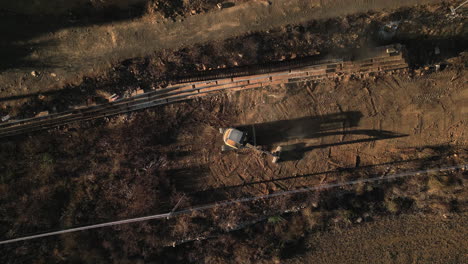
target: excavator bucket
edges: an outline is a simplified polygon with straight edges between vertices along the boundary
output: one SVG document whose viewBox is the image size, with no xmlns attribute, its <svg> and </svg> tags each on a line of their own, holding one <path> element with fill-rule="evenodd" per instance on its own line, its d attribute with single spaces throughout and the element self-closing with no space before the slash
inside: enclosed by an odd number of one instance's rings
<svg viewBox="0 0 468 264">
<path fill-rule="evenodd" d="M 272 162 L 274 163 L 278 163 L 280 159 L 280 155 L 282 150 L 282 148 L 283 147 L 279 146 L 274 150 L 276 151 L 272 152 L 273 156 L 273 158 Z"/>
</svg>

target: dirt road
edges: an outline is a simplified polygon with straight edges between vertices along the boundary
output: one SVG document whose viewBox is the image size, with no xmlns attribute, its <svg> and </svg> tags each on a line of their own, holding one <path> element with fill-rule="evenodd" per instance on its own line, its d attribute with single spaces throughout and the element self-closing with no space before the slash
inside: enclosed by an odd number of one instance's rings
<svg viewBox="0 0 468 264">
<path fill-rule="evenodd" d="M 83 76 L 96 76 L 104 69 L 110 68 L 113 64 L 130 58 L 144 56 L 166 49 L 173 50 L 192 45 L 230 38 L 251 32 L 262 31 L 290 24 L 295 24 L 314 19 L 320 19 L 347 14 L 433 2 L 441 2 L 437 0 L 419 0 L 395 1 L 375 0 L 371 1 L 357 0 L 325 1 L 287 0 L 267 1 L 259 0 L 212 12 L 180 18 L 175 21 L 157 19 L 148 15 L 140 19 L 103 24 L 76 26 L 66 24 L 44 29 L 39 25 L 31 24 L 25 19 L 13 19 L 15 26 L 3 25 L 1 31 L 7 41 L 2 43 L 2 56 L 10 59 L 2 62 L 2 72 L 0 73 L 1 97 L 60 88 L 69 83 L 80 83 Z M 30 75 L 32 71 L 36 71 L 36 77 Z M 10 39 L 17 39 L 13 44 Z"/>
</svg>

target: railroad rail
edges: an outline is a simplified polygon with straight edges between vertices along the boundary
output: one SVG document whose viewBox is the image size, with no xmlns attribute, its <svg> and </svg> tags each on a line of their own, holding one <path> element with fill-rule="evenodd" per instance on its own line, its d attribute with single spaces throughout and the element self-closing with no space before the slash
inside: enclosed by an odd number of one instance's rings
<svg viewBox="0 0 468 264">
<path fill-rule="evenodd" d="M 18 120 L 10 120 L 6 122 L 0 123 L 0 138 L 18 135 L 40 130 L 44 130 L 74 122 L 83 121 L 112 116 L 125 113 L 211 95 L 227 91 L 238 91 L 300 81 L 314 81 L 327 78 L 334 78 L 338 76 L 349 74 L 360 74 L 395 70 L 409 67 L 404 56 L 404 47 L 398 44 L 375 48 L 367 51 L 368 55 L 355 58 L 325 60 L 303 63 L 291 63 L 277 67 L 266 67 L 253 72 L 248 70 L 231 73 L 220 73 L 197 76 L 181 79 L 179 83 L 157 90 L 99 105 L 69 110 L 62 112 Z"/>
</svg>

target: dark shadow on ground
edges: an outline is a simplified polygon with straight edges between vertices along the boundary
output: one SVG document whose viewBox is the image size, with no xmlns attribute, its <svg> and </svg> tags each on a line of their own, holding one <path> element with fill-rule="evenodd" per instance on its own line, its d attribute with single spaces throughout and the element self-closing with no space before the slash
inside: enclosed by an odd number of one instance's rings
<svg viewBox="0 0 468 264">
<path fill-rule="evenodd" d="M 0 72 L 9 69 L 28 68 L 37 67 L 46 68 L 51 66 L 44 62 L 27 59 L 34 51 L 42 46 L 52 46 L 56 43 L 43 42 L 31 43 L 29 41 L 42 35 L 49 34 L 65 28 L 74 27 L 80 27 L 110 23 L 111 22 L 128 20 L 142 16 L 145 9 L 145 2 L 129 6 L 125 9 L 115 6 L 111 6 L 103 8 L 94 8 L 90 0 L 89 2 L 60 15 L 23 14 L 8 10 L 4 6 L 0 4 L 0 59 Z"/>
<path fill-rule="evenodd" d="M 237 126 L 237 128 L 248 133 L 252 139 L 252 143 L 262 146 L 268 146 L 273 145 L 279 142 L 283 142 L 287 140 L 296 139 L 307 139 L 321 137 L 324 131 L 350 128 L 358 126 L 363 114 L 357 111 L 349 111 L 347 112 L 337 113 L 320 116 L 310 116 L 287 120 L 283 120 Z M 253 137 L 255 137 L 255 142 L 253 142 Z"/>
<path fill-rule="evenodd" d="M 253 124 L 238 126 L 237 128 L 248 133 L 250 138 L 249 143 L 263 148 L 272 150 L 278 145 L 282 145 L 281 161 L 289 161 L 302 159 L 304 153 L 315 149 L 350 144 L 367 142 L 408 136 L 406 135 L 383 130 L 374 130 L 366 129 L 350 130 L 350 128 L 357 127 L 362 116 L 361 112 L 353 111 L 338 113 L 320 116 L 304 117 L 295 119 Z M 342 141 L 311 146 L 305 142 L 301 142 L 290 145 L 285 145 L 280 143 L 290 140 L 304 140 L 334 136 L 342 136 Z M 348 136 L 353 139 L 343 140 Z M 365 137 L 356 139 L 356 136 Z"/>
<path fill-rule="evenodd" d="M 224 200 L 229 198 L 223 190 L 207 192 L 200 196 L 196 195 L 192 195 L 196 190 L 203 189 L 205 182 L 204 178 L 209 175 L 210 172 L 208 166 L 205 165 L 195 166 L 177 169 L 173 169 L 165 171 L 165 175 L 167 175 L 171 185 L 175 192 L 180 193 L 186 194 L 193 204 L 202 203 L 208 201 L 217 201 Z"/>
<path fill-rule="evenodd" d="M 304 174 L 299 174 L 291 176 L 259 181 L 246 182 L 242 184 L 213 188 L 192 193 L 201 196 L 203 196 L 208 193 L 219 192 L 221 191 L 232 194 L 236 192 L 236 189 L 241 189 L 245 187 L 269 183 L 282 182 L 290 180 L 313 177 L 330 174 L 348 172 L 348 173 L 363 172 L 381 167 L 384 168 L 391 166 L 405 165 L 416 164 L 425 164 L 426 166 L 433 165 L 433 163 L 437 161 L 442 160 L 445 156 L 436 155 L 426 158 L 401 160 L 378 164 L 367 165 L 363 166 L 355 167 L 343 167 L 331 170 L 320 172 Z"/>
<path fill-rule="evenodd" d="M 321 144 L 320 145 L 308 146 L 304 143 L 300 143 L 291 145 L 283 146 L 283 150 L 281 154 L 281 161 L 287 161 L 298 160 L 302 159 L 305 153 L 312 150 L 317 149 L 350 144 L 369 142 L 381 140 L 388 139 L 403 137 L 409 136 L 406 134 L 401 134 L 383 130 L 353 130 L 349 131 L 342 131 L 319 133 L 315 134 L 314 137 L 323 137 L 337 135 L 347 136 L 352 135 L 361 135 L 366 136 L 366 138 L 350 140 L 343 141 L 331 143 Z"/>
<path fill-rule="evenodd" d="M 315 232 L 328 231 L 330 227 L 336 227 L 331 230 L 344 230 L 354 223 L 358 224 L 363 222 L 380 221 L 382 216 L 393 216 L 401 214 L 415 213 L 420 214 L 434 211 L 432 209 L 425 211 L 436 202 L 444 203 L 444 199 L 454 194 L 455 188 L 463 188 L 463 183 L 440 183 L 451 188 L 450 192 L 440 196 L 425 195 L 420 197 L 412 196 L 413 191 L 420 192 L 420 188 L 426 184 L 424 178 L 420 177 L 415 181 L 409 182 L 405 180 L 387 180 L 379 182 L 365 184 L 365 188 L 356 188 L 356 186 L 347 188 L 333 188 L 312 192 L 303 192 L 287 196 L 282 196 L 282 200 L 268 204 L 268 199 L 262 200 L 262 206 L 254 205 L 248 208 L 248 215 L 256 210 L 261 212 L 267 208 L 277 209 L 279 213 L 266 215 L 279 218 L 280 222 L 269 222 L 270 218 L 264 218 L 259 223 L 236 232 L 229 236 L 223 234 L 221 238 L 223 242 L 229 237 L 235 241 L 243 241 L 247 237 L 254 241 L 257 248 L 278 244 L 281 259 L 287 259 L 304 254 L 304 248 L 310 252 L 317 250 L 307 237 L 313 237 Z M 367 178 L 381 176 L 389 167 L 395 169 L 399 168 L 404 171 L 414 171 L 448 165 L 454 165 L 463 161 L 452 158 L 461 146 L 440 145 L 438 146 L 426 146 L 419 148 L 411 148 L 414 155 L 422 151 L 434 154 L 424 158 L 401 160 L 379 164 L 322 172 L 315 174 L 299 175 L 299 177 L 331 173 L 340 173 L 344 179 L 351 177 L 358 177 Z M 203 191 L 208 192 L 223 190 L 230 192 L 252 184 L 265 183 L 258 181 L 235 186 L 227 186 Z M 289 208 L 299 208 L 300 211 L 286 213 L 279 208 L 284 204 L 289 204 Z M 461 179 L 466 172 L 459 170 L 450 175 Z M 295 223 L 292 228 L 302 230 L 291 237 L 291 223 Z M 177 247 L 179 255 L 186 252 L 187 247 Z M 446 209 L 450 212 L 456 212 L 457 208 L 451 205 Z M 310 219 L 314 220 L 314 227 L 310 228 Z M 283 233 L 278 233 L 279 227 L 283 229 Z M 305 186 L 292 186 L 292 189 Z M 261 234 L 254 238 L 253 234 Z M 189 243 L 189 247 L 197 244 Z M 171 250 L 171 254 L 177 254 Z M 219 245 L 214 243 L 209 245 Z M 281 199 L 277 197 L 273 199 Z"/>
</svg>

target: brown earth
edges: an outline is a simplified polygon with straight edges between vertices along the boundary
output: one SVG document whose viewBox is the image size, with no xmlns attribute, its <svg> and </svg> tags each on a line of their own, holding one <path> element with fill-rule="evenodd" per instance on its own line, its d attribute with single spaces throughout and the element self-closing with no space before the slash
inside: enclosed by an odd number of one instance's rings
<svg viewBox="0 0 468 264">
<path fill-rule="evenodd" d="M 386 8 L 395 8 L 419 3 L 440 2 L 425 0 L 395 1 L 366 1 L 344 0 L 338 3 L 330 1 L 280 0 L 273 1 L 271 5 L 266 1 L 252 1 L 232 7 L 169 21 L 149 15 L 142 18 L 126 21 L 130 16 L 126 13 L 114 16 L 108 15 L 110 21 L 89 19 L 77 25 L 61 19 L 52 19 L 50 24 L 42 17 L 19 16 L 15 13 L 5 13 L 1 29 L 4 39 L 1 43 L 2 60 L 2 70 L 0 74 L 1 90 L 0 97 L 15 96 L 60 89 L 69 84 L 78 84 L 82 82 L 83 77 L 95 77 L 125 59 L 147 56 L 165 49 L 173 50 L 244 35 L 249 33 L 273 29 L 282 26 L 300 23 L 313 19 L 322 19 Z M 448 12 L 448 5 L 443 3 L 444 12 Z M 35 77 L 30 73 L 36 70 Z M 344 4 L 348 8 L 341 8 Z M 112 19 L 117 20 L 111 24 Z"/>
<path fill-rule="evenodd" d="M 3 237 L 143 215 L 170 211 L 181 197 L 185 196 L 180 208 L 226 199 L 271 193 L 306 186 L 402 171 L 466 163 L 466 69 L 447 69 L 440 72 L 411 78 L 404 74 L 385 74 L 338 82 L 331 80 L 318 83 L 307 82 L 221 95 L 117 117 L 106 122 L 96 121 L 17 138 L 1 143 L 1 172 Z M 175 219 L 168 222 L 153 222 L 112 228 L 113 232 L 102 230 L 25 243 L 20 247 L 13 245 L 5 248 L 5 262 L 12 258 L 27 259 L 36 243 L 45 243 L 36 254 L 42 260 L 79 259 L 89 262 L 106 259 L 137 258 L 152 259 L 168 253 L 160 246 L 188 239 L 219 234 L 227 224 L 235 226 L 303 204 L 315 202 L 324 216 L 315 221 L 326 226 L 334 221 L 345 223 L 361 217 L 417 212 L 455 214 L 466 211 L 467 197 L 465 187 L 466 173 L 436 175 L 379 187 L 350 189 L 352 195 L 335 196 L 341 192 L 329 191 L 316 196 L 298 196 L 265 203 L 239 206 Z M 256 124 L 258 143 L 270 149 L 278 145 L 284 146 L 283 161 L 275 166 L 269 158 L 247 150 L 222 154 L 220 150 L 221 142 L 217 127 Z M 280 251 L 268 254 L 268 248 L 281 246 L 263 242 L 259 262 L 281 256 Z M 203 245 L 193 250 L 194 256 L 186 255 L 181 261 L 200 260 Z M 285 242 L 298 240 L 298 230 L 284 232 Z M 218 251 L 208 251 L 206 255 L 220 262 L 223 258 Z M 271 231 L 261 229 L 247 234 L 254 236 Z M 88 245 L 94 240 L 92 252 Z M 57 254 L 50 258 L 51 249 Z M 258 262 L 247 258 L 244 262 Z"/>
<path fill-rule="evenodd" d="M 76 124 L 0 142 L 0 233 L 2 238 L 169 211 L 181 200 L 179 209 L 220 200 L 268 194 L 320 184 L 333 183 L 415 170 L 464 164 L 468 162 L 467 141 L 468 96 L 465 52 L 466 30 L 462 18 L 446 17 L 448 3 L 330 18 L 350 12 L 412 4 L 412 1 L 361 1 L 354 8 L 328 7 L 329 1 L 320 1 L 320 6 L 309 8 L 316 2 L 278 1 L 270 5 L 264 1 L 253 1 L 246 4 L 160 23 L 154 16 L 128 21 L 123 20 L 110 24 L 85 24 L 81 27 L 65 27 L 46 35 L 22 39 L 19 48 L 50 41 L 58 45 L 39 45 L 4 70 L 0 75 L 4 96 L 18 95 L 17 88 L 27 88 L 22 93 L 44 92 L 49 89 L 69 88 L 74 92 L 47 96 L 45 101 L 32 100 L 22 108 L 1 110 L 31 113 L 56 106 L 79 104 L 96 90 L 124 92 L 139 87 L 150 89 L 203 69 L 258 63 L 317 54 L 333 54 L 337 49 L 363 47 L 375 41 L 376 29 L 390 21 L 408 18 L 392 41 L 404 42 L 409 48 L 411 70 L 328 80 L 319 83 L 303 82 L 214 96 L 96 121 Z M 449 263 L 466 262 L 466 215 L 468 203 L 466 171 L 434 173 L 384 183 L 360 185 L 289 196 L 204 211 L 176 218 L 115 227 L 8 245 L 0 248 L 2 263 L 74 263 L 137 262 L 188 263 L 327 263 L 346 262 Z M 268 150 L 283 145 L 282 162 L 275 164 L 266 156 L 246 150 L 220 153 L 222 143 L 218 128 L 232 126 L 248 128 L 256 126 L 257 143 Z M 441 63 L 442 71 L 424 70 L 425 64 Z M 299 25 L 278 27 L 311 19 L 324 18 Z M 95 76 L 76 86 L 91 70 Z M 134 56 L 147 56 L 124 61 L 108 71 L 115 63 Z M 434 55 L 434 46 L 441 47 L 442 55 Z M 163 48 L 169 49 L 151 56 L 147 55 Z M 40 63 L 30 69 L 33 57 Z M 50 69 L 43 66 L 49 61 L 55 61 Z M 31 70 L 37 70 L 37 77 L 30 75 Z M 238 36 L 224 42 L 216 40 Z M 232 18 L 238 24 L 229 27 Z M 113 44 L 112 33 L 119 41 Z M 194 43 L 210 43 L 193 47 Z M 219 47 L 230 47 L 229 52 Z"/>
<path fill-rule="evenodd" d="M 307 243 L 310 247 L 310 251 L 303 256 L 283 263 L 406 263 L 466 263 L 468 259 L 467 251 L 468 247 L 466 239 L 468 235 L 468 217 L 466 213 L 453 216 L 449 219 L 440 216 L 424 215 L 409 215 L 380 219 L 375 222 L 362 225 L 347 229 L 336 228 L 330 232 L 318 233 L 307 238 Z"/>
<path fill-rule="evenodd" d="M 310 21 L 305 23 L 272 29 L 268 31 L 251 33 L 240 37 L 185 48 L 178 50 L 168 49 L 151 56 L 126 60 L 96 78 L 87 78 L 79 85 L 66 85 L 63 90 L 51 91 L 38 87 L 40 92 L 5 97 L 0 100 L 2 107 L 0 114 L 20 118 L 30 117 L 42 111 L 56 112 L 65 110 L 74 106 L 105 101 L 113 92 L 121 96 L 127 96 L 137 89 L 152 90 L 177 81 L 182 76 L 188 76 L 211 69 L 228 68 L 244 65 L 252 65 L 311 56 L 341 58 L 349 55 L 349 49 L 362 48 L 398 42 L 404 44 L 408 50 L 409 62 L 414 69 L 437 63 L 444 65 L 448 63 L 447 59 L 458 55 L 468 44 L 466 27 L 463 27 L 463 18 L 447 16 L 447 5 L 430 5 L 416 8 L 404 8 L 388 12 L 369 12 L 361 14 Z M 394 20 L 402 22 L 395 36 L 391 39 L 383 39 L 379 34 L 382 25 Z M 439 47 L 441 53 L 437 55 L 433 54 L 435 47 Z M 49 77 L 42 75 L 37 77 L 27 76 L 41 80 Z M 17 82 L 15 78 L 8 80 Z"/>
</svg>

